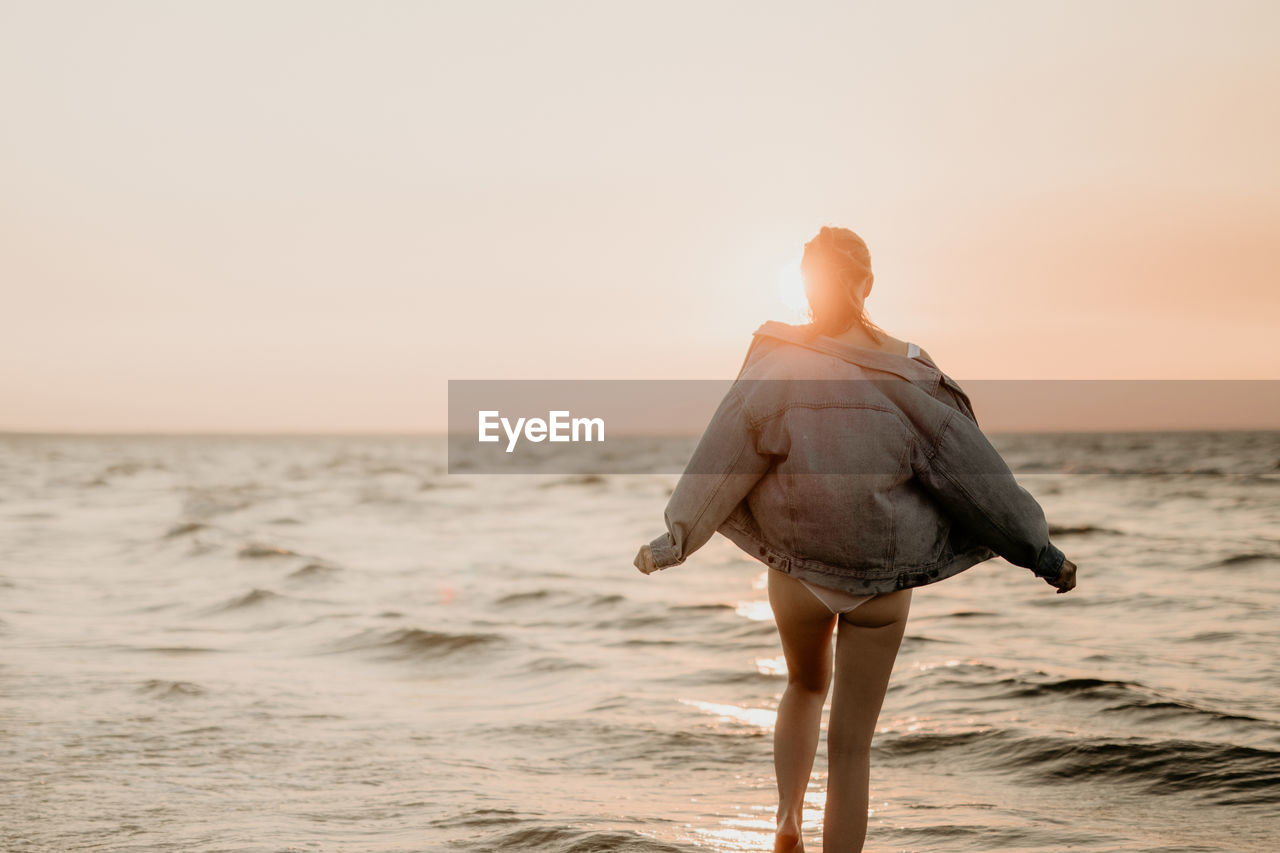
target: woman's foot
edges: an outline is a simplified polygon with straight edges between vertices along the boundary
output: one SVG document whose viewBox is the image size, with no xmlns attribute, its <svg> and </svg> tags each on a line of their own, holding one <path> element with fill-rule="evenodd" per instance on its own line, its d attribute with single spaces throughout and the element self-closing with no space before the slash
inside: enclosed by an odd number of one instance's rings
<svg viewBox="0 0 1280 853">
<path fill-rule="evenodd" d="M 799 827 L 789 822 L 779 825 L 775 838 L 774 853 L 803 853 L 803 843 Z"/>
</svg>

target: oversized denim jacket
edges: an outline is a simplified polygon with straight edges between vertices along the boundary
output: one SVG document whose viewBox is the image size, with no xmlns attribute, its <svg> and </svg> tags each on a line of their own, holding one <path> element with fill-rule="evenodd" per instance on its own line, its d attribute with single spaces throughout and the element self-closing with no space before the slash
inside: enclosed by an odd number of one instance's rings
<svg viewBox="0 0 1280 853">
<path fill-rule="evenodd" d="M 771 568 L 814 583 L 856 594 L 876 594 L 934 583 L 998 555 L 1051 581 L 1058 578 L 1065 554 L 1050 542 L 1043 509 L 1021 485 L 981 430 L 966 392 L 931 362 L 848 344 L 825 336 L 808 336 L 806 328 L 771 321 L 758 328 L 739 375 L 712 418 L 665 509 L 667 532 L 650 543 L 657 568 L 679 565 L 717 531 Z"/>
</svg>

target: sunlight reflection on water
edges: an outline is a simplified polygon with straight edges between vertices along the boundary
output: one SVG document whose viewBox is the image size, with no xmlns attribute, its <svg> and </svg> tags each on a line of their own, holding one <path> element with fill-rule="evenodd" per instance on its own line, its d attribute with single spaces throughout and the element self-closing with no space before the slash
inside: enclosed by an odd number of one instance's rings
<svg viewBox="0 0 1280 853">
<path fill-rule="evenodd" d="M 771 606 L 767 600 L 758 601 L 741 601 L 736 605 L 735 612 L 740 616 L 755 621 L 770 621 L 774 619 Z"/>
<path fill-rule="evenodd" d="M 786 675 L 785 656 L 779 655 L 771 658 L 757 658 L 755 662 L 758 672 L 767 675 Z"/>
<path fill-rule="evenodd" d="M 681 699 L 681 703 L 695 707 L 707 713 L 716 715 L 721 721 L 742 723 L 768 730 L 772 729 L 776 721 L 776 711 L 765 709 L 751 708 L 725 704 L 719 704 L 695 700 Z"/>
</svg>

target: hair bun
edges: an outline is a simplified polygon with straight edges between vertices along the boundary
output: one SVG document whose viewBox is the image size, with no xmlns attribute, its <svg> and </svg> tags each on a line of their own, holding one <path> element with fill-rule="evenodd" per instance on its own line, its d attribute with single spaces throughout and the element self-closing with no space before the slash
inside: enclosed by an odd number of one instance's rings
<svg viewBox="0 0 1280 853">
<path fill-rule="evenodd" d="M 864 240 L 856 233 L 849 229 L 823 225 L 815 237 L 806 244 L 800 266 L 806 278 L 806 290 L 814 329 L 822 334 L 837 335 L 857 322 L 878 342 L 881 330 L 867 316 L 864 303 L 855 292 L 862 283 L 873 279 L 870 252 Z"/>
</svg>

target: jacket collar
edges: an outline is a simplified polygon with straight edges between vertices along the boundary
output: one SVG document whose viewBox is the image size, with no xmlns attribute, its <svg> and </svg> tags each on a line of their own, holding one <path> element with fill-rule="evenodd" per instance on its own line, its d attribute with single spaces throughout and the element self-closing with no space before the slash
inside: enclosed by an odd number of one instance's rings
<svg viewBox="0 0 1280 853">
<path fill-rule="evenodd" d="M 941 371 L 915 359 L 883 351 L 857 346 L 825 336 L 808 337 L 804 327 L 768 320 L 753 333 L 755 337 L 775 339 L 830 355 L 851 363 L 881 371 L 889 372 L 930 389 L 936 388 L 941 376 Z"/>
</svg>

